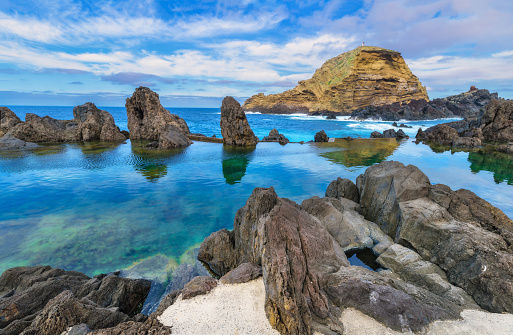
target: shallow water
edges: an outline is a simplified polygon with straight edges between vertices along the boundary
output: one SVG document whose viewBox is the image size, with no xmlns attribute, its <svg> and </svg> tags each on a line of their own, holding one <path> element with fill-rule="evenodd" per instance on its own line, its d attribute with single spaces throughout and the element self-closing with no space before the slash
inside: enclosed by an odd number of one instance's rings
<svg viewBox="0 0 513 335">
<path fill-rule="evenodd" d="M 323 196 L 327 185 L 339 176 L 353 180 L 369 166 L 384 160 L 395 160 L 416 165 L 427 174 L 432 183 L 444 183 L 454 189 L 468 188 L 504 211 L 508 216 L 513 217 L 513 204 L 511 200 L 513 175 L 511 156 L 492 154 L 481 151 L 470 153 L 449 151 L 437 153 L 425 145 L 391 140 L 363 140 L 318 144 L 297 144 L 259 143 L 255 149 L 237 149 L 214 143 L 197 142 L 185 149 L 164 151 L 146 150 L 138 143 L 113 144 L 101 143 L 47 145 L 31 152 L 3 152 L 0 158 L 0 272 L 12 266 L 45 264 L 70 270 L 78 270 L 90 275 L 126 268 L 157 255 L 168 257 L 170 269 L 189 259 L 188 252 L 212 232 L 224 228 L 232 229 L 235 212 L 243 206 L 255 187 L 274 187 L 278 195 L 299 202 L 314 195 Z M 311 129 L 302 120 L 303 129 L 294 135 L 300 138 L 331 124 L 329 120 L 317 120 L 322 127 Z M 276 117 L 273 122 L 286 133 L 290 120 Z M 217 126 L 211 124 L 220 115 L 207 113 L 202 120 L 209 120 L 212 129 Z M 189 122 L 192 132 L 205 132 Z M 341 137 L 350 134 L 338 128 Z M 257 134 L 265 129 L 253 126 Z"/>
</svg>

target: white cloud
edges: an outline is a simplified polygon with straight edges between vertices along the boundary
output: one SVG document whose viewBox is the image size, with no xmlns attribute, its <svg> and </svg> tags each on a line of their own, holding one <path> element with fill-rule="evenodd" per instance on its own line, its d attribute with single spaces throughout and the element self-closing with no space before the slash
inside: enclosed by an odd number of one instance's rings
<svg viewBox="0 0 513 335">
<path fill-rule="evenodd" d="M 26 39 L 39 42 L 50 42 L 59 38 L 62 33 L 60 29 L 48 22 L 41 21 L 35 18 L 30 17 L 22 18 L 7 15 L 0 12 L 0 33 L 7 35 L 14 35 Z"/>
<path fill-rule="evenodd" d="M 513 56 L 513 50 L 508 50 L 504 51 L 497 53 L 492 54 L 492 57 L 509 57 Z"/>
</svg>

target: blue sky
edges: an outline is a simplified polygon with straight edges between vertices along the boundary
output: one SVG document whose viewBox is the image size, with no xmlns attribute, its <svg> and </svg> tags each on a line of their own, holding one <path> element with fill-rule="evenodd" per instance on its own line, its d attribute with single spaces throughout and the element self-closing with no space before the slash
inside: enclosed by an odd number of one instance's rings
<svg viewBox="0 0 513 335">
<path fill-rule="evenodd" d="M 148 86 L 160 94 L 164 105 L 172 107 L 218 107 L 224 95 L 233 95 L 241 101 L 257 92 L 278 93 L 295 86 L 298 80 L 308 79 L 323 62 L 362 43 L 397 50 L 401 53 L 413 72 L 428 89 L 430 98 L 442 97 L 466 91 L 472 85 L 499 93 L 500 97 L 513 98 L 513 0 L 366 1 L 311 1 L 307 0 L 267 1 L 170 1 L 140 0 L 134 1 L 50 0 L 28 1 L 0 0 L 0 105 L 75 105 L 90 101 L 102 106 L 122 106 L 138 85 Z"/>
</svg>

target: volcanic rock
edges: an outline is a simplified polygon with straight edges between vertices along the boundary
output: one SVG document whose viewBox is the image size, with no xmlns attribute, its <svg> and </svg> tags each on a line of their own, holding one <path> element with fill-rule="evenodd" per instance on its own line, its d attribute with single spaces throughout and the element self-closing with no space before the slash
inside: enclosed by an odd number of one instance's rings
<svg viewBox="0 0 513 335">
<path fill-rule="evenodd" d="M 151 282 L 146 280 L 133 280 L 119 277 L 115 275 L 100 275 L 92 279 L 81 273 L 40 266 L 41 267 L 19 267 L 6 270 L 0 277 L 0 334 L 9 334 L 15 329 L 20 331 L 30 326 L 35 328 L 50 326 L 54 321 L 46 321 L 38 317 L 47 306 L 47 317 L 54 317 L 54 305 L 60 305 L 60 302 L 73 305 L 82 310 L 94 310 L 95 315 L 99 308 L 107 308 L 116 307 L 120 312 L 125 314 L 129 317 L 135 316 L 141 309 L 151 286 Z M 58 299 L 59 303 L 46 305 L 53 299 L 66 290 L 70 291 L 70 295 L 66 295 Z M 119 315 L 112 315 L 117 320 L 122 321 Z M 83 323 L 77 313 L 77 323 Z M 76 299 L 89 306 L 81 306 Z M 63 319 L 68 326 L 74 325 L 69 324 Z"/>
<path fill-rule="evenodd" d="M 324 130 L 320 130 L 322 131 L 317 132 L 314 137 L 314 141 L 317 142 L 327 142 L 329 141 L 329 137 L 327 135 Z"/>
<path fill-rule="evenodd" d="M 252 263 L 243 263 L 236 268 L 230 271 L 221 277 L 220 282 L 224 284 L 231 284 L 244 283 L 255 279 L 262 275 L 262 268 Z"/>
<path fill-rule="evenodd" d="M 236 146 L 255 146 L 259 140 L 254 134 L 248 122 L 245 114 L 239 103 L 232 97 L 227 96 L 223 100 L 221 108 L 221 119 L 220 123 L 221 127 L 221 131 L 223 138 L 223 143 Z"/>
<path fill-rule="evenodd" d="M 6 107 L 0 107 L 0 137 L 2 137 L 11 129 L 18 124 L 22 122 L 17 115 L 8 108 Z"/>
<path fill-rule="evenodd" d="M 383 132 L 383 134 L 377 131 L 373 131 L 370 136 L 370 138 L 398 138 L 400 139 L 405 138 L 409 138 L 409 136 L 405 134 L 403 130 L 399 129 L 397 132 L 393 129 L 388 129 Z"/>
<path fill-rule="evenodd" d="M 289 141 L 284 135 L 279 133 L 278 130 L 274 129 L 272 129 L 269 133 L 269 135 L 264 137 L 261 141 L 264 142 L 278 142 L 283 145 L 289 143 Z"/>
<path fill-rule="evenodd" d="M 480 120 L 482 132 L 485 141 L 494 142 L 508 142 L 513 141 L 513 100 L 493 100 L 486 106 L 486 110 Z"/>
<path fill-rule="evenodd" d="M 26 142 L 22 140 L 16 138 L 9 135 L 4 135 L 6 136 L 0 137 L 0 149 L 30 149 L 40 147 L 36 144 L 31 142 Z"/>
<path fill-rule="evenodd" d="M 319 111 L 328 111 L 349 114 L 352 110 L 369 106 L 388 104 L 396 102 L 405 102 L 415 99 L 423 99 L 428 100 L 426 90 L 410 70 L 399 53 L 394 51 L 376 47 L 362 46 L 331 59 L 322 65 L 309 80 L 300 81 L 295 88 L 279 94 L 271 94 L 266 96 L 262 93 L 253 96 L 246 101 L 243 106 L 244 110 L 266 113 L 291 113 Z"/>
<path fill-rule="evenodd" d="M 73 109 L 74 120 L 58 120 L 48 116 L 42 117 L 35 114 L 27 113 L 25 118 L 25 122 L 18 122 L 8 131 L 8 135 L 29 142 L 65 142 L 88 141 L 124 141 L 126 138 L 115 124 L 114 119 L 110 113 L 99 109 L 92 103 L 88 102 Z"/>
<path fill-rule="evenodd" d="M 444 118 L 462 117 L 469 118 L 475 117 L 484 111 L 484 107 L 491 101 L 498 98 L 498 93 L 491 93 L 485 89 L 481 89 L 443 98 L 435 99 L 431 101 L 427 101 L 427 99 L 414 99 L 409 102 L 399 102 L 388 104 L 378 106 L 374 105 L 359 109 L 355 111 L 351 114 L 351 119 L 371 119 L 387 121 L 410 120 L 428 120 Z"/>
<path fill-rule="evenodd" d="M 159 95 L 146 87 L 140 87 L 135 90 L 132 96 L 126 100 L 127 117 L 131 140 L 136 140 L 157 141 L 159 149 L 167 149 L 187 146 L 193 143 L 185 136 L 190 133 L 189 129 L 185 121 L 177 115 L 172 114 L 161 105 Z"/>
<path fill-rule="evenodd" d="M 355 202 L 359 202 L 359 195 L 358 190 L 355 184 L 351 180 L 347 179 L 342 179 L 340 177 L 333 181 L 329 184 L 325 194 L 326 197 L 330 197 L 338 199 L 345 198 L 351 200 Z"/>
</svg>

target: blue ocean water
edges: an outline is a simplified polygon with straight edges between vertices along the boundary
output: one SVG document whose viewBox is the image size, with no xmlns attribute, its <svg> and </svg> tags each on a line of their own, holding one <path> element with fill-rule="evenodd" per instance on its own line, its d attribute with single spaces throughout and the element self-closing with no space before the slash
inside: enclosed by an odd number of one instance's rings
<svg viewBox="0 0 513 335">
<path fill-rule="evenodd" d="M 212 232 L 223 228 L 232 229 L 235 213 L 246 201 L 255 187 L 274 187 L 279 196 L 299 202 L 314 195 L 323 196 L 329 183 L 339 176 L 353 180 L 369 166 L 384 160 L 395 160 L 418 166 L 435 183 L 444 183 L 455 189 L 466 187 L 513 217 L 513 160 L 510 156 L 479 151 L 470 153 L 433 150 L 428 146 L 407 141 L 385 140 L 342 141 L 333 143 L 293 143 L 282 146 L 277 143 L 260 143 L 253 149 L 232 148 L 215 143 L 196 142 L 185 149 L 161 151 L 143 149 L 140 143 L 79 143 L 48 145 L 29 152 L 0 152 L 0 272 L 10 267 L 24 265 L 46 265 L 93 274 L 128 268 L 156 255 L 167 256 L 171 270 L 186 260 L 188 251 L 197 246 Z M 261 137 L 274 127 L 294 141 L 309 140 L 322 128 L 332 137 L 355 136 L 368 137 L 371 131 L 387 129 L 390 123 L 370 122 L 334 121 L 295 115 L 291 116 L 250 114 L 248 119 L 256 134 Z M 218 109 L 169 109 L 185 118 L 193 132 L 220 136 Z M 28 112 L 64 119 L 72 119 L 72 107 L 19 107 L 9 107 L 21 116 Z M 104 108 L 113 114 L 119 126 L 126 129 L 125 108 Z M 407 122 L 416 128 L 406 130 L 413 136 L 417 126 L 428 126 L 440 121 L 424 121 L 419 123 Z"/>
</svg>

